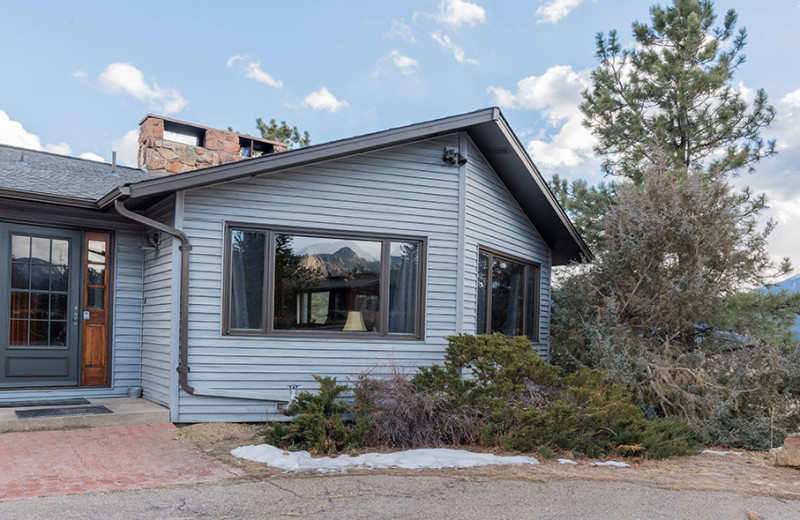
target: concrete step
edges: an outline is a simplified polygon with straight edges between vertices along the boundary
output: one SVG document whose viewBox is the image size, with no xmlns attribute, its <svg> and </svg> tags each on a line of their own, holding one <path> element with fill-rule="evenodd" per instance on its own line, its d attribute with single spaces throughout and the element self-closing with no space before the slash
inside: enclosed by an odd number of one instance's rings
<svg viewBox="0 0 800 520">
<path fill-rule="evenodd" d="M 169 422 L 169 410 L 159 405 L 142 398 L 109 398 L 105 399 L 89 399 L 90 405 L 71 405 L 57 406 L 61 408 L 71 408 L 85 406 L 104 406 L 113 412 L 109 414 L 94 415 L 19 419 L 16 415 L 15 410 L 31 410 L 53 408 L 55 406 L 49 406 L 17 408 L 0 408 L 0 433 L 11 432 L 43 430 L 60 430 L 64 429 L 124 425 L 148 424 Z"/>
</svg>

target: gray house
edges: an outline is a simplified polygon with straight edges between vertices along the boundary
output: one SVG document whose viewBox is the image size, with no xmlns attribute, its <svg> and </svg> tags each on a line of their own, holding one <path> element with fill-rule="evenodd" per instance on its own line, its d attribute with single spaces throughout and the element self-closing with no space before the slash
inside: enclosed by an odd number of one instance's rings
<svg viewBox="0 0 800 520">
<path fill-rule="evenodd" d="M 530 337 L 534 349 L 547 358 L 551 267 L 592 257 L 498 109 L 493 108 L 290 151 L 278 143 L 149 115 L 140 124 L 139 170 L 0 145 L 0 402 L 125 396 L 131 388 L 141 387 L 145 398 L 168 407 L 175 422 L 261 421 L 296 389 L 313 389 L 313 374 L 347 377 L 389 363 L 412 367 L 440 362 L 450 334 L 496 332 Z"/>
</svg>

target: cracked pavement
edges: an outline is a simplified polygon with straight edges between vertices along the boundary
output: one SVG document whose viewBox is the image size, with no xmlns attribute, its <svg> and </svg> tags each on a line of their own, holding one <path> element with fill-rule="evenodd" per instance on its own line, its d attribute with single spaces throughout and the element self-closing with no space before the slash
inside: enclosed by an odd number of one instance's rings
<svg viewBox="0 0 800 520">
<path fill-rule="evenodd" d="M 136 491 L 99 493 L 27 499 L 0 503 L 0 518 L 45 518 L 80 519 L 97 517 L 99 511 L 107 520 L 136 518 L 169 519 L 198 518 L 231 519 L 275 519 L 298 518 L 332 519 L 415 518 L 440 519 L 458 518 L 473 519 L 605 519 L 616 520 L 639 519 L 748 519 L 748 508 L 769 520 L 800 519 L 800 501 L 761 497 L 745 497 L 731 492 L 679 491 L 651 488 L 631 483 L 575 481 L 530 482 L 515 480 L 462 478 L 458 476 L 343 475 L 345 476 L 277 477 L 258 482 L 234 483 Z"/>
</svg>

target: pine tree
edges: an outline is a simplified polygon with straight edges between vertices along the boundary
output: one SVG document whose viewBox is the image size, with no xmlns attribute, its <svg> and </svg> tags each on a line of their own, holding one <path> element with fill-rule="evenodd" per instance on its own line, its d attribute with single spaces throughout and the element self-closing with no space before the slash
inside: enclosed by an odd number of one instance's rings
<svg viewBox="0 0 800 520">
<path fill-rule="evenodd" d="M 256 118 L 256 124 L 257 128 L 261 134 L 262 138 L 285 143 L 289 149 L 306 147 L 312 144 L 308 130 L 301 133 L 297 126 L 289 127 L 285 120 L 278 124 L 275 119 L 271 119 L 267 125 L 261 118 Z"/>
</svg>

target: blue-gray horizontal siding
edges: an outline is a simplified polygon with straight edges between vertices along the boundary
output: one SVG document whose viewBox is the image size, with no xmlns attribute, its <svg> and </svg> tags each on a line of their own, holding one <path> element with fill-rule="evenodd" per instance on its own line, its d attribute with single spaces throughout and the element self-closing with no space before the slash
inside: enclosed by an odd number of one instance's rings
<svg viewBox="0 0 800 520">
<path fill-rule="evenodd" d="M 189 347 L 190 384 L 224 390 L 288 392 L 288 385 L 299 384 L 301 389 L 315 389 L 312 374 L 335 376 L 344 382 L 359 372 L 394 363 L 409 368 L 441 362 L 448 335 L 455 333 L 458 248 L 458 168 L 447 167 L 441 162 L 444 146 L 458 146 L 457 134 L 356 156 L 188 191 L 184 194 L 182 226 L 192 241 L 190 287 Z M 221 335 L 224 221 L 252 222 L 272 225 L 412 235 L 428 237 L 428 258 L 425 341 L 234 337 Z M 180 393 L 179 421 L 263 421 L 268 407 L 273 413 L 276 404 L 239 399 L 217 399 Z"/>
<path fill-rule="evenodd" d="M 142 379 L 143 397 L 169 407 L 172 325 L 172 310 L 173 287 L 178 287 L 173 280 L 173 256 L 172 237 L 164 233 L 159 233 L 161 240 L 156 249 L 145 252 L 144 259 L 142 359 Z M 170 198 L 149 211 L 147 217 L 169 225 L 173 225 L 173 199 Z"/>
<path fill-rule="evenodd" d="M 141 233 L 137 231 L 117 231 L 115 235 L 113 306 L 112 322 L 111 383 L 110 388 L 66 388 L 44 389 L 8 390 L 0 391 L 0 401 L 41 400 L 84 397 L 89 398 L 119 397 L 126 396 L 128 388 L 140 386 L 142 321 L 142 283 L 143 261 L 141 246 Z"/>
<path fill-rule="evenodd" d="M 549 354 L 548 341 L 550 322 L 550 297 L 551 253 L 549 248 L 475 144 L 468 139 L 468 152 L 466 202 L 466 246 L 464 308 L 465 306 L 464 331 L 476 332 L 478 250 L 480 246 L 488 247 L 541 264 L 541 276 L 540 299 L 541 303 L 540 326 L 540 341 L 533 346 L 545 360 Z"/>
</svg>

